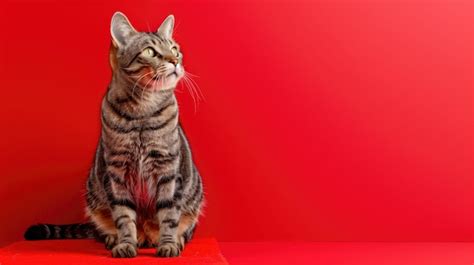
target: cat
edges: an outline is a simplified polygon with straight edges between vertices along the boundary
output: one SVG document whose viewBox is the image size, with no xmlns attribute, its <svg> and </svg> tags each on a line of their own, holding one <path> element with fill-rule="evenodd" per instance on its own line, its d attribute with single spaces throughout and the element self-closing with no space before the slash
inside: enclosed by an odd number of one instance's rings
<svg viewBox="0 0 474 265">
<path fill-rule="evenodd" d="M 156 32 L 137 32 L 123 13 L 117 12 L 112 16 L 111 25 L 112 44 L 110 50 L 110 60 L 113 76 L 101 106 L 101 133 L 93 164 L 87 182 L 86 205 L 86 215 L 90 222 L 83 224 L 61 225 L 40 224 L 31 226 L 25 233 L 25 238 L 29 240 L 66 238 L 83 238 L 98 237 L 103 239 L 107 248 L 111 250 L 113 257 L 128 258 L 136 256 L 138 247 L 156 247 L 156 255 L 160 257 L 172 257 L 179 256 L 187 242 L 191 239 L 203 206 L 203 186 L 201 177 L 193 161 L 190 147 L 184 132 L 178 120 L 178 106 L 174 91 L 177 84 L 185 73 L 182 63 L 183 57 L 178 44 L 172 38 L 175 17 L 171 15 L 165 19 Z"/>
</svg>

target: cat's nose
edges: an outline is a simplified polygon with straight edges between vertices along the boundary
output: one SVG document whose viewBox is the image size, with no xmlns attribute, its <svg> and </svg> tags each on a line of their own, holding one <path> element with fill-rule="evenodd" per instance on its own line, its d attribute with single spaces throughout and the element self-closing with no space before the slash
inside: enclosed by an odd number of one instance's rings
<svg viewBox="0 0 474 265">
<path fill-rule="evenodd" d="M 167 57 L 166 60 L 176 66 L 178 63 L 178 58 L 174 57 Z"/>
</svg>

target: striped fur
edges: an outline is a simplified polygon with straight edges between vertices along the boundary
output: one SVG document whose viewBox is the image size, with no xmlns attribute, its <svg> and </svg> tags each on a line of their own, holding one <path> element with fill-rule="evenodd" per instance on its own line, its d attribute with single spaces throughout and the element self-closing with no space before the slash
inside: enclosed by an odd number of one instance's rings
<svg viewBox="0 0 474 265">
<path fill-rule="evenodd" d="M 27 230 L 24 235 L 25 239 L 29 240 L 52 239 L 79 239 L 95 237 L 96 233 L 95 227 L 89 223 L 83 224 L 75 224 L 61 225 L 45 224 L 41 224 L 30 226 Z"/>
<path fill-rule="evenodd" d="M 110 53 L 110 60 L 113 71 L 113 77 L 101 106 L 102 129 L 93 165 L 87 181 L 86 212 L 95 231 L 103 237 L 107 248 L 111 249 L 114 257 L 136 257 L 138 247 L 157 246 L 157 256 L 166 257 L 178 256 L 194 232 L 203 203 L 203 187 L 201 178 L 193 161 L 189 144 L 179 122 L 179 113 L 174 91 L 175 86 L 184 73 L 182 65 L 182 54 L 172 37 L 174 18 L 170 15 L 155 33 L 136 32 L 122 13 L 116 13 L 112 19 L 111 32 L 113 40 Z M 25 236 L 31 238 L 50 238 L 59 234 L 62 239 L 61 232 L 51 233 L 57 228 L 43 225 L 39 225 L 29 229 Z M 90 236 L 92 229 L 88 229 L 88 234 L 80 234 Z"/>
</svg>

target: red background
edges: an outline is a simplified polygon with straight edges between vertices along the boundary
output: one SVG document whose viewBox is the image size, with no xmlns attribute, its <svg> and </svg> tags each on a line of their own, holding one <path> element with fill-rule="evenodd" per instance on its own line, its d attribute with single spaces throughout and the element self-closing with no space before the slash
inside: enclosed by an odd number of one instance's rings
<svg viewBox="0 0 474 265">
<path fill-rule="evenodd" d="M 208 203 L 199 233 L 203 235 L 215 235 L 219 240 L 424 241 L 470 241 L 474 239 L 473 144 L 473 1 L 254 1 L 106 1 L 30 1 L 1 2 L 0 11 L 1 79 L 0 114 L 1 120 L 0 187 L 0 245 L 19 239 L 27 225 L 37 222 L 66 223 L 82 219 L 84 184 L 99 134 L 99 104 L 111 76 L 108 63 L 109 23 L 114 10 L 124 11 L 138 30 L 155 29 L 170 12 L 176 15 L 175 37 L 184 49 L 186 70 L 200 77 L 195 79 L 206 98 L 195 111 L 188 92 L 178 93 L 182 121 L 192 144 L 196 160 L 205 181 Z"/>
</svg>

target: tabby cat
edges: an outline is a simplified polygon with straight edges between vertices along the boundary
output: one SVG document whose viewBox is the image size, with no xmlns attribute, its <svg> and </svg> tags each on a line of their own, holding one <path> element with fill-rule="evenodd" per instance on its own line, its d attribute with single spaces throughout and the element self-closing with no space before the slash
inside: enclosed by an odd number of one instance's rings
<svg viewBox="0 0 474 265">
<path fill-rule="evenodd" d="M 25 238 L 30 240 L 45 239 L 99 237 L 103 239 L 107 248 L 112 250 L 112 257 L 133 257 L 137 255 L 137 248 L 156 246 L 157 256 L 164 257 L 178 256 L 192 236 L 200 214 L 203 202 L 203 188 L 201 178 L 193 162 L 189 144 L 178 120 L 178 107 L 174 92 L 177 83 L 185 74 L 182 63 L 183 56 L 178 45 L 172 38 L 174 19 L 172 15 L 167 17 L 156 32 L 137 32 L 123 13 L 117 12 L 112 16 L 111 27 L 112 43 L 110 51 L 110 61 L 113 72 L 113 76 L 101 106 L 101 134 L 93 165 L 87 181 L 86 210 L 90 223 L 67 225 L 38 224 L 30 227 L 25 233 Z"/>
</svg>

